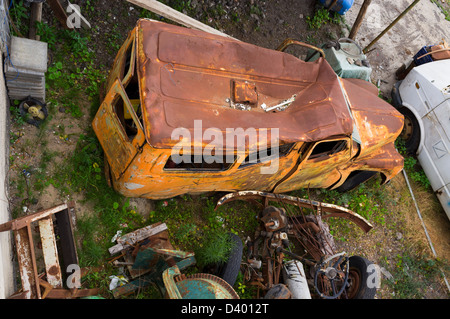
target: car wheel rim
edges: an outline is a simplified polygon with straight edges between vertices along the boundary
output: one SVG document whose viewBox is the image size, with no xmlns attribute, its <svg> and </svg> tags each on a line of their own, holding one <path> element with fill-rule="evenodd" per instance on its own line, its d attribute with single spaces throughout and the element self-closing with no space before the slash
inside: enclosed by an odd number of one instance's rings
<svg viewBox="0 0 450 319">
<path fill-rule="evenodd" d="M 410 118 L 406 116 L 405 115 L 404 121 L 404 125 L 401 134 L 400 133 L 401 138 L 405 140 L 406 141 L 410 140 L 413 134 L 414 128 L 413 124 Z"/>
<path fill-rule="evenodd" d="M 350 269 L 349 272 L 348 283 L 348 287 L 346 291 L 347 293 L 347 298 L 349 299 L 353 299 L 357 294 L 358 293 L 361 281 L 361 277 L 358 271 L 354 269 Z"/>
</svg>

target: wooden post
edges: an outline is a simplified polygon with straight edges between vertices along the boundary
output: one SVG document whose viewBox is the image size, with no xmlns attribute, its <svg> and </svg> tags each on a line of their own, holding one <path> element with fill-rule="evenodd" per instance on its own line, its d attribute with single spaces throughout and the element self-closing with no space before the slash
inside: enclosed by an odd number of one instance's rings
<svg viewBox="0 0 450 319">
<path fill-rule="evenodd" d="M 66 11 L 70 10 L 68 12 L 76 14 L 77 16 L 80 20 L 81 26 L 84 28 L 89 28 L 91 27 L 88 21 L 83 17 L 81 13 L 77 11 L 72 7 L 70 1 L 68 2 L 68 6 L 67 10 L 65 9 L 62 6 L 60 0 L 47 0 L 47 1 L 55 16 L 59 21 L 64 28 L 69 30 L 74 29 L 73 26 L 70 26 L 71 20 L 69 17 L 71 16 L 70 14 L 68 18 Z"/>
<path fill-rule="evenodd" d="M 69 29 L 67 25 L 67 17 L 68 19 L 66 12 L 62 6 L 59 0 L 47 0 L 47 2 L 52 10 L 54 14 L 61 24 L 65 29 Z"/>
<path fill-rule="evenodd" d="M 174 9 L 155 0 L 127 0 L 127 1 L 140 7 L 148 10 L 164 17 L 180 24 L 189 28 L 191 28 L 222 36 L 234 39 L 230 36 L 217 30 L 198 21 Z"/>
<path fill-rule="evenodd" d="M 364 1 L 357 17 L 354 23 L 351 31 L 349 37 L 350 39 L 355 40 L 356 35 L 362 23 L 368 8 L 372 0 L 364 0 Z"/>
<path fill-rule="evenodd" d="M 29 29 L 29 38 L 35 40 L 40 40 L 40 36 L 36 34 L 36 24 L 37 22 L 41 22 L 42 18 L 42 7 L 43 3 L 32 3 L 31 6 L 30 26 Z"/>
</svg>

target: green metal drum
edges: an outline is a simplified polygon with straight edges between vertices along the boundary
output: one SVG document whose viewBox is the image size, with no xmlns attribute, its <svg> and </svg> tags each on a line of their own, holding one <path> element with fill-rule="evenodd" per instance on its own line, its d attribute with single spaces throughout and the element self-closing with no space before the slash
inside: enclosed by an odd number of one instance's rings
<svg viewBox="0 0 450 319">
<path fill-rule="evenodd" d="M 238 295 L 228 283 L 219 277 L 213 275 L 200 273 L 188 276 L 186 278 L 176 282 L 177 288 L 183 299 L 239 299 Z"/>
</svg>

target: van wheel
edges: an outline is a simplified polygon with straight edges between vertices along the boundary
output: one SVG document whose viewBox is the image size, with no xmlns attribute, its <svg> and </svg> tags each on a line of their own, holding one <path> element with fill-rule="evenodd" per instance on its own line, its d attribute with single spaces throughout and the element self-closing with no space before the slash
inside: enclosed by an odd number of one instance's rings
<svg viewBox="0 0 450 319">
<path fill-rule="evenodd" d="M 405 146 L 408 154 L 415 154 L 418 148 L 420 141 L 420 129 L 419 124 L 414 114 L 406 107 L 403 107 L 398 110 L 405 116 L 404 122 L 404 126 L 400 136 L 405 142 Z"/>
<path fill-rule="evenodd" d="M 378 172 L 370 171 L 354 171 L 348 176 L 346 180 L 340 187 L 339 187 L 335 189 L 339 192 L 345 192 L 349 191 L 353 189 L 362 183 L 365 182 L 375 175 Z"/>
</svg>

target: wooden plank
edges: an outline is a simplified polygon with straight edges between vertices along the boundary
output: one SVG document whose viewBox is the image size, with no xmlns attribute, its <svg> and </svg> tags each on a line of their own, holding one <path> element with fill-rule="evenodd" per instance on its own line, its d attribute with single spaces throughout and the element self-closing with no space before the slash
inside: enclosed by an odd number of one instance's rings
<svg viewBox="0 0 450 319">
<path fill-rule="evenodd" d="M 70 29 L 69 28 L 67 25 L 67 17 L 68 19 L 66 12 L 62 6 L 59 0 L 47 0 L 47 2 L 51 8 L 56 17 L 64 28 L 66 29 Z"/>
<path fill-rule="evenodd" d="M 41 240 L 47 277 L 47 281 L 52 287 L 57 288 L 62 288 L 62 276 L 59 261 L 55 235 L 54 232 L 53 222 L 51 216 L 47 217 L 38 221 Z"/>
<path fill-rule="evenodd" d="M 144 239 L 159 233 L 167 229 L 167 224 L 163 223 L 159 225 L 150 225 L 146 227 L 137 230 L 121 237 L 117 240 L 118 244 L 108 249 L 111 255 L 119 252 L 122 250 L 127 248 Z"/>
<path fill-rule="evenodd" d="M 207 32 L 213 34 L 230 38 L 236 40 L 236 39 L 224 33 L 219 31 L 196 20 L 174 9 L 155 0 L 126 0 L 129 2 L 150 11 L 162 16 L 170 20 L 180 24 L 189 28 L 195 29 Z"/>
</svg>

